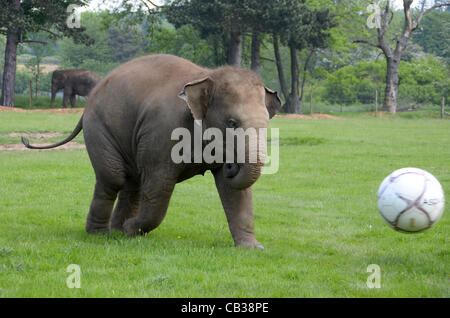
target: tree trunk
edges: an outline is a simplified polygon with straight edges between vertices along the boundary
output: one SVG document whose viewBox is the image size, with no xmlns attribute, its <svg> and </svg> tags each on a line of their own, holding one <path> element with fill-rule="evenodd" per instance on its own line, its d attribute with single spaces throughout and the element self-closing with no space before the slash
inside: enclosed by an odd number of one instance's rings
<svg viewBox="0 0 450 318">
<path fill-rule="evenodd" d="M 301 110 L 300 108 L 299 89 L 298 65 L 297 54 L 297 49 L 291 45 L 290 49 L 291 65 L 291 91 L 284 107 L 286 112 L 289 113 L 299 114 Z"/>
<path fill-rule="evenodd" d="M 281 91 L 283 96 L 286 101 L 288 100 L 289 94 L 287 86 L 283 67 L 282 63 L 281 58 L 278 35 L 274 34 L 273 37 L 273 42 L 275 59 L 280 85 Z"/>
<path fill-rule="evenodd" d="M 9 107 L 14 107 L 14 96 L 16 73 L 16 63 L 18 42 L 19 42 L 18 30 L 14 29 L 9 31 L 7 35 L 7 41 L 5 51 L 4 71 L 3 75 L 2 92 L 0 101 L 0 105 L 3 105 Z"/>
<path fill-rule="evenodd" d="M 441 119 L 444 119 L 445 117 L 445 96 L 442 96 L 441 105 Z"/>
<path fill-rule="evenodd" d="M 251 70 L 255 72 L 256 74 L 261 75 L 260 71 L 261 63 L 261 58 L 260 49 L 262 40 L 260 34 L 256 32 L 254 32 L 252 36 L 252 43 L 251 52 L 252 50 L 251 57 Z"/>
<path fill-rule="evenodd" d="M 305 93 L 304 91 L 307 78 L 307 73 L 309 65 L 310 62 L 312 57 L 314 54 L 315 50 L 311 50 L 311 52 L 309 52 L 305 61 L 302 72 L 302 79 L 300 87 L 300 107 L 302 106 Z"/>
<path fill-rule="evenodd" d="M 398 75 L 399 69 L 400 59 L 392 58 L 387 58 L 387 68 L 386 83 L 385 94 L 384 105 L 384 109 L 392 113 L 396 113 L 397 107 L 397 101 L 398 91 L 399 79 Z"/>
<path fill-rule="evenodd" d="M 229 52 L 228 57 L 228 63 L 230 66 L 237 67 L 241 67 L 242 63 L 242 47 L 243 37 L 241 33 L 237 32 L 232 32 L 231 35 L 231 40 Z"/>
</svg>

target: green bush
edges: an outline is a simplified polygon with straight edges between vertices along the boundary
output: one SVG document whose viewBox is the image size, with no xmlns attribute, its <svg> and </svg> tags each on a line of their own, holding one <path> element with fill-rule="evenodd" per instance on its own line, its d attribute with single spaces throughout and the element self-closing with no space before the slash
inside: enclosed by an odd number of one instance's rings
<svg viewBox="0 0 450 318">
<path fill-rule="evenodd" d="M 440 104 L 442 96 L 446 96 L 448 99 L 450 84 L 450 71 L 449 66 L 444 63 L 440 60 L 432 56 L 428 56 L 418 60 L 412 59 L 410 63 L 402 62 L 400 65 L 399 75 L 400 79 L 399 94 L 399 99 L 407 98 L 416 103 L 425 103 Z"/>
<path fill-rule="evenodd" d="M 386 63 L 382 60 L 367 62 L 360 62 L 354 65 L 346 66 L 333 73 L 329 74 L 325 82 L 324 100 L 331 103 L 346 104 L 361 103 L 366 104 L 370 104 L 374 102 L 377 88 L 381 92 L 382 81 L 385 77 L 386 67 Z"/>
<path fill-rule="evenodd" d="M 369 104 L 374 104 L 376 91 L 377 89 L 379 101 L 383 100 L 384 94 L 386 71 L 386 64 L 385 60 L 380 60 L 368 62 L 360 62 L 353 65 L 346 66 L 333 73 L 329 74 L 324 83 L 324 89 L 321 93 L 324 101 L 333 104 L 352 104 L 356 103 Z M 448 66 L 441 60 L 431 55 L 418 59 L 412 59 L 411 62 L 402 61 L 399 70 L 399 104 L 424 104 L 428 103 L 439 104 L 443 95 L 448 97 L 450 85 L 449 76 L 450 72 Z"/>
<path fill-rule="evenodd" d="M 32 86 L 33 94 L 35 94 L 35 84 L 36 86 L 35 78 L 29 70 L 25 69 L 26 70 L 18 70 L 16 74 L 15 93 L 18 94 L 22 94 L 29 95 L 29 82 L 32 81 Z M 52 73 L 42 73 L 39 75 L 38 86 L 38 95 L 49 95 L 51 92 L 51 79 Z"/>
<path fill-rule="evenodd" d="M 16 72 L 15 94 L 24 94 L 28 91 L 29 83 L 33 78 L 32 74 L 30 71 L 26 70 L 21 70 Z"/>
<path fill-rule="evenodd" d="M 99 61 L 92 59 L 87 59 L 83 61 L 83 63 L 78 66 L 78 68 L 83 69 L 87 69 L 96 73 L 100 76 L 103 77 L 105 76 L 111 71 L 115 68 L 121 64 L 119 63 L 112 63 L 114 62 L 108 63 L 100 63 Z"/>
</svg>

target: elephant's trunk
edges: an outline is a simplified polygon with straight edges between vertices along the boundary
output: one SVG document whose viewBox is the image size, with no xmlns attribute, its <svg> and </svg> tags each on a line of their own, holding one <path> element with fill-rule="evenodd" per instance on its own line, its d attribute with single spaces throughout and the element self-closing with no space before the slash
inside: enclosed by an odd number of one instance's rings
<svg viewBox="0 0 450 318">
<path fill-rule="evenodd" d="M 227 163 L 223 165 L 223 171 L 225 178 L 229 184 L 231 188 L 240 190 L 245 189 L 253 185 L 257 180 L 260 176 L 265 162 L 266 152 L 265 146 L 264 149 L 260 149 L 260 151 L 256 151 L 254 158 L 257 158 L 256 162 L 251 163 L 247 161 L 247 159 L 245 163 Z"/>
</svg>

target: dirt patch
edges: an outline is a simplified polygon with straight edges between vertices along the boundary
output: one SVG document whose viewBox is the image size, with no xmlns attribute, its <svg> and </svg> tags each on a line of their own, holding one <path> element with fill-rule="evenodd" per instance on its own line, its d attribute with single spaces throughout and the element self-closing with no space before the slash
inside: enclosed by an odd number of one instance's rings
<svg viewBox="0 0 450 318">
<path fill-rule="evenodd" d="M 31 151 L 31 149 L 27 149 L 23 144 L 6 144 L 4 145 L 0 145 L 0 151 Z M 64 145 L 53 149 L 48 149 L 51 150 L 63 150 L 80 149 L 84 149 L 86 145 L 75 142 L 70 142 Z M 34 144 L 32 145 L 39 146 L 44 146 L 49 144 Z"/>
<path fill-rule="evenodd" d="M 339 120 L 343 120 L 343 118 L 338 117 L 330 115 L 324 114 L 313 114 L 311 117 L 311 115 L 291 114 L 287 114 L 285 115 L 276 115 L 275 118 L 279 118 L 296 119 L 304 119 L 308 120 L 317 119 L 324 119 Z"/>
<path fill-rule="evenodd" d="M 13 108 L 4 106 L 0 106 L 0 112 L 26 112 L 26 110 L 19 108 Z"/>
<path fill-rule="evenodd" d="M 80 113 L 80 114 L 84 112 L 84 108 L 67 108 L 47 109 L 43 109 L 27 110 L 19 108 L 13 108 L 4 106 L 0 106 L 0 112 L 22 112 L 20 113 L 27 112 L 46 113 L 50 113 L 71 114 L 75 114 Z"/>
<path fill-rule="evenodd" d="M 58 109 L 43 109 L 33 110 L 29 110 L 29 112 L 46 113 L 50 113 L 69 114 L 81 114 L 84 112 L 84 108 L 60 108 Z"/>
<path fill-rule="evenodd" d="M 25 137 L 35 139 L 45 139 L 58 137 L 62 137 L 64 135 L 61 133 L 52 132 L 40 133 L 33 132 L 29 133 L 12 133 L 4 135 L 0 135 L 0 136 L 4 136 L 16 138 Z M 0 151 L 18 151 L 31 150 L 26 148 L 23 144 L 0 144 Z M 66 144 L 57 148 L 51 149 L 49 150 L 63 150 L 78 149 L 84 149 L 86 145 L 75 142 L 70 142 Z M 36 144 L 32 143 L 33 145 L 40 146 L 48 145 L 50 143 L 40 144 Z"/>
<path fill-rule="evenodd" d="M 7 135 L 2 135 L 5 136 L 17 138 L 24 137 L 35 139 L 45 139 L 58 137 L 62 137 L 64 135 L 60 133 L 51 132 L 41 133 L 30 132 L 32 133 L 11 133 Z"/>
</svg>

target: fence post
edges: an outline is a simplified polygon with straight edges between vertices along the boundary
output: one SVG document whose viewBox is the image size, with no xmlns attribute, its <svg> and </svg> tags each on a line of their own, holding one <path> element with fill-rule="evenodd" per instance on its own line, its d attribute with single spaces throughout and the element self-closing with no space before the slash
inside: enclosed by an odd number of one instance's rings
<svg viewBox="0 0 450 318">
<path fill-rule="evenodd" d="M 375 117 L 379 116 L 378 115 L 378 89 L 376 89 L 375 104 Z"/>
<path fill-rule="evenodd" d="M 32 88 L 32 82 L 30 79 L 29 84 L 29 107 L 31 108 L 33 105 L 33 100 L 32 93 L 33 95 Z"/>
<path fill-rule="evenodd" d="M 445 96 L 442 96 L 441 111 L 441 119 L 444 119 L 445 115 L 444 117 L 445 113 Z"/>
<path fill-rule="evenodd" d="M 310 94 L 310 115 L 314 114 L 313 113 L 312 107 L 313 95 L 313 89 L 311 89 Z"/>
</svg>

